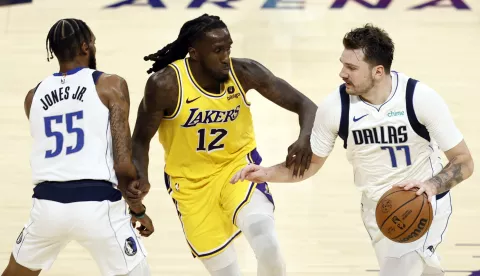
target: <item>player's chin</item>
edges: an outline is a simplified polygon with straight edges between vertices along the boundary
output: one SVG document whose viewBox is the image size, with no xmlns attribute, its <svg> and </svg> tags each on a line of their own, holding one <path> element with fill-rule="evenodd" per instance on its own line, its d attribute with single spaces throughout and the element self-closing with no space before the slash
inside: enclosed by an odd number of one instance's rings
<svg viewBox="0 0 480 276">
<path fill-rule="evenodd" d="M 229 75 L 228 72 L 226 73 L 222 71 L 223 72 L 218 73 L 216 77 L 217 80 L 221 82 L 225 82 L 229 79 Z"/>
</svg>

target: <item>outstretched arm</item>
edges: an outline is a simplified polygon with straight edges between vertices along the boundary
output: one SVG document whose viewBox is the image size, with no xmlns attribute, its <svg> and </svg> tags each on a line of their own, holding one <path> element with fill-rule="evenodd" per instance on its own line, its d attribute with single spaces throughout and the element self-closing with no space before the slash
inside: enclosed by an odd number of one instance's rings
<svg viewBox="0 0 480 276">
<path fill-rule="evenodd" d="M 256 61 L 248 59 L 233 59 L 232 63 L 237 76 L 242 85 L 245 90 L 255 89 L 266 98 L 278 105 L 290 111 L 297 113 L 299 117 L 300 128 L 300 132 L 298 140 L 288 148 L 289 152 L 286 161 L 287 168 L 293 164 L 295 164 L 292 171 L 293 175 L 303 175 L 304 171 L 308 169 L 312 155 L 310 144 L 310 138 L 317 108 L 317 106 L 307 97 L 301 93 L 284 80 L 276 76 L 265 67 Z"/>
<path fill-rule="evenodd" d="M 316 114 L 311 136 L 311 142 L 313 154 L 311 158 L 310 168 L 301 176 L 297 176 L 292 173 L 292 169 L 287 168 L 284 162 L 271 167 L 266 168 L 253 164 L 249 164 L 239 172 L 231 179 L 231 183 L 235 183 L 240 180 L 248 180 L 256 183 L 269 182 L 279 182 L 283 183 L 290 182 L 298 182 L 307 179 L 317 173 L 324 164 L 329 155 L 333 149 L 338 130 L 341 110 L 340 103 L 340 97 L 338 91 L 335 91 L 327 96 L 325 100 L 320 104 Z"/>
<path fill-rule="evenodd" d="M 177 104 L 178 92 L 176 73 L 172 68 L 167 67 L 162 70 L 150 76 L 146 84 L 144 96 L 138 108 L 138 112 L 132 138 L 133 142 L 133 161 L 138 171 L 140 178 L 140 187 L 137 187 L 147 193 L 150 186 L 148 178 L 149 152 L 150 142 L 158 129 L 165 113 L 168 112 L 173 112 Z"/>
<path fill-rule="evenodd" d="M 326 161 L 327 157 L 321 157 L 313 155 L 310 165 L 310 169 L 306 171 L 303 176 L 296 176 L 292 173 L 292 169 L 287 168 L 284 162 L 270 167 L 264 167 L 254 164 L 250 164 L 245 167 L 240 171 L 235 174 L 232 178 L 230 182 L 234 184 L 239 181 L 247 180 L 248 181 L 258 183 L 268 182 L 271 183 L 286 183 L 299 182 L 307 179 L 316 174 L 321 168 Z"/>
</svg>

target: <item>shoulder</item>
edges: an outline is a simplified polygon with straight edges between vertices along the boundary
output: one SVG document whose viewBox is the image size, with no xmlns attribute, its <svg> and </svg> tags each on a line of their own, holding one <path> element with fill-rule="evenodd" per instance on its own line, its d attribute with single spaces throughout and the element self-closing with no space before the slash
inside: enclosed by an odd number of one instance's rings
<svg viewBox="0 0 480 276">
<path fill-rule="evenodd" d="M 147 87 L 146 92 L 151 91 L 167 91 L 178 88 L 177 79 L 177 74 L 175 70 L 170 66 L 166 66 L 166 67 L 154 73 L 149 77 L 147 81 L 146 86 Z"/>
<path fill-rule="evenodd" d="M 264 83 L 268 83 L 274 77 L 272 73 L 263 65 L 257 61 L 252 59 L 244 58 L 232 58 L 232 69 L 236 75 L 242 83 L 247 83 L 254 82 L 260 84 Z"/>
</svg>

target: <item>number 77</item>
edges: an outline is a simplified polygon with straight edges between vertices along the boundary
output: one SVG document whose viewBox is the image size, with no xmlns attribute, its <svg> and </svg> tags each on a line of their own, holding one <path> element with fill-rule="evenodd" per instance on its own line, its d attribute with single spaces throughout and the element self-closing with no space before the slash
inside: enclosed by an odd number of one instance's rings
<svg viewBox="0 0 480 276">
<path fill-rule="evenodd" d="M 397 161 L 395 151 L 395 149 L 398 151 L 404 150 L 405 152 L 406 162 L 407 166 L 411 165 L 411 161 L 410 152 L 409 146 L 398 146 L 394 149 L 394 147 L 388 146 L 382 146 L 381 149 L 384 150 L 388 150 L 391 158 L 392 167 L 397 167 Z"/>
</svg>

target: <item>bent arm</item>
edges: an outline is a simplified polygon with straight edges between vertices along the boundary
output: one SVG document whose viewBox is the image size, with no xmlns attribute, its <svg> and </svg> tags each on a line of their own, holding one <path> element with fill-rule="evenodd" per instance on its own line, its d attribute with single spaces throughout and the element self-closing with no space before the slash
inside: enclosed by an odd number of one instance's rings
<svg viewBox="0 0 480 276">
<path fill-rule="evenodd" d="M 439 173 L 427 181 L 433 184 L 436 188 L 437 195 L 447 191 L 468 178 L 472 175 L 474 168 L 474 163 L 468 147 L 463 139 L 460 143 L 453 148 L 445 152 L 446 157 L 448 158 L 449 162 Z"/>
<path fill-rule="evenodd" d="M 298 114 L 300 127 L 300 136 L 310 136 L 315 118 L 315 114 L 317 107 L 310 99 L 293 87 L 286 81 L 274 75 L 274 74 L 261 64 L 253 60 L 247 59 L 233 59 L 232 64 L 233 62 L 234 69 L 245 91 L 252 89 L 257 90 L 261 95 L 283 108 Z"/>
<path fill-rule="evenodd" d="M 118 187 L 131 210 L 137 213 L 143 212 L 144 208 L 141 201 L 130 201 L 126 195 L 126 190 L 129 183 L 137 179 L 137 174 L 132 161 L 132 156 L 131 137 L 128 118 L 129 114 L 130 102 L 128 86 L 124 79 L 115 75 L 107 75 L 103 74 L 99 79 L 97 85 L 97 89 L 100 90 L 101 94 L 107 98 L 108 102 L 107 107 L 109 110 L 109 116 L 111 133 L 114 164 L 114 168 L 118 181 Z"/>
<path fill-rule="evenodd" d="M 429 134 L 437 143 L 446 156 L 449 162 L 439 173 L 427 181 L 433 184 L 436 188 L 437 194 L 445 192 L 449 190 L 471 176 L 474 169 L 474 165 L 472 157 L 463 136 L 456 126 L 446 103 L 437 92 L 423 83 L 418 83 L 416 89 L 413 100 L 415 111 L 419 120 L 427 129 Z"/>
</svg>

